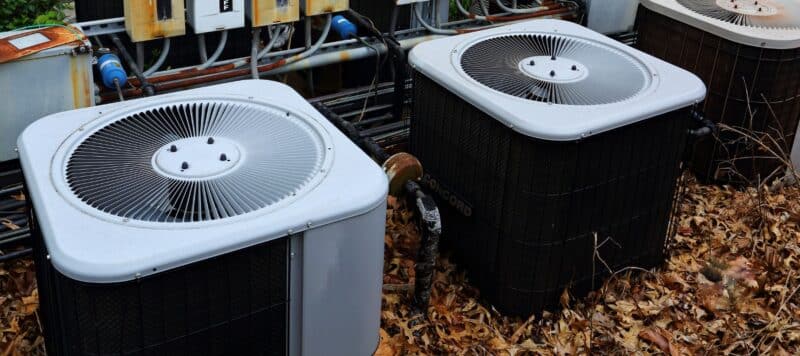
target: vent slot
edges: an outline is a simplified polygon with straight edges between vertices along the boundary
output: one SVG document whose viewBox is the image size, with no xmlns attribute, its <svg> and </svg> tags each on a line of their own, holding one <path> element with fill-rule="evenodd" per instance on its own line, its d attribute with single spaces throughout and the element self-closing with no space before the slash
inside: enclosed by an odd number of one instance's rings
<svg viewBox="0 0 800 356">
<path fill-rule="evenodd" d="M 755 0 L 676 0 L 676 2 L 688 9 L 702 15 L 739 26 L 746 27 L 771 29 L 800 30 L 800 5 L 795 1 Z"/>
<path fill-rule="evenodd" d="M 551 34 L 516 34 L 499 36 L 479 41 L 466 49 L 460 59 L 461 68 L 471 78 L 492 89 L 514 96 L 533 101 L 567 105 L 595 105 L 608 104 L 627 100 L 642 92 L 649 86 L 651 74 L 644 65 L 629 55 L 608 46 L 580 38 Z"/>
<path fill-rule="evenodd" d="M 197 101 L 165 105 L 134 113 L 110 122 L 81 141 L 70 155 L 65 168 L 66 180 L 73 194 L 94 209 L 126 219 L 162 223 L 186 223 L 225 219 L 262 209 L 299 195 L 321 174 L 326 148 L 319 133 L 305 121 L 292 113 L 278 111 L 269 107 L 233 101 Z"/>
</svg>

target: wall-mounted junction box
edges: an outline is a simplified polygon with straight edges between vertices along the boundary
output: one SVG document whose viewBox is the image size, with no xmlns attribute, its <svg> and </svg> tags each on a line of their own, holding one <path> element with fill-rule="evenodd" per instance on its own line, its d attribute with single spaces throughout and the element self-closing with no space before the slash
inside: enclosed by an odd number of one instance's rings
<svg viewBox="0 0 800 356">
<path fill-rule="evenodd" d="M 300 7 L 299 0 L 245 0 L 246 6 L 246 11 L 247 15 L 250 20 L 253 27 L 260 27 L 280 23 L 293 22 L 299 20 Z"/>
<path fill-rule="evenodd" d="M 185 25 L 184 0 L 124 0 L 125 25 L 128 34 L 133 42 L 140 42 L 160 38 L 180 36 L 185 34 Z"/>
<path fill-rule="evenodd" d="M 244 27 L 244 0 L 186 0 L 188 21 L 197 34 Z"/>
<path fill-rule="evenodd" d="M 349 0 L 301 0 L 301 5 L 304 15 L 309 16 L 338 12 L 345 11 L 349 8 Z"/>
</svg>

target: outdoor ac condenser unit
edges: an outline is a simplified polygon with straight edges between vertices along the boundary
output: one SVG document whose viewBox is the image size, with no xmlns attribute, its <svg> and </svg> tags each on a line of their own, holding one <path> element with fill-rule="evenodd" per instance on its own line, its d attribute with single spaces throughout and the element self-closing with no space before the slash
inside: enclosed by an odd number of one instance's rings
<svg viewBox="0 0 800 356">
<path fill-rule="evenodd" d="M 693 72 L 705 81 L 709 89 L 708 96 L 702 108 L 709 119 L 758 135 L 769 133 L 786 152 L 790 151 L 800 116 L 800 12 L 800 2 L 783 0 L 642 0 L 638 15 L 637 25 L 639 36 L 637 48 Z M 700 143 L 695 150 L 694 169 L 701 178 L 736 182 L 744 180 L 766 179 L 780 164 L 752 140 L 745 140 L 742 134 L 722 130 L 718 140 L 710 139 Z"/>
<path fill-rule="evenodd" d="M 323 118 L 302 97 L 283 84 L 264 81 L 245 81 L 63 113 L 39 120 L 26 129 L 19 139 L 21 160 L 35 215 L 36 264 L 48 353 L 59 355 L 161 354 L 168 355 L 253 355 L 257 354 L 358 355 L 373 353 L 377 345 L 380 318 L 386 179 L 380 168 Z"/>
<path fill-rule="evenodd" d="M 551 20 L 536 20 L 422 43 L 410 52 L 410 63 L 416 71 L 410 148 L 426 167 L 425 184 L 442 198 L 445 247 L 452 249 L 459 264 L 466 267 L 468 277 L 481 289 L 482 295 L 502 311 L 525 315 L 556 304 L 566 287 L 579 294 L 588 290 L 593 280 L 606 272 L 605 266 L 596 263 L 595 250 L 614 270 L 626 266 L 652 266 L 662 261 L 666 236 L 690 120 L 690 108 L 704 98 L 705 86 L 695 75 L 570 22 Z"/>
</svg>

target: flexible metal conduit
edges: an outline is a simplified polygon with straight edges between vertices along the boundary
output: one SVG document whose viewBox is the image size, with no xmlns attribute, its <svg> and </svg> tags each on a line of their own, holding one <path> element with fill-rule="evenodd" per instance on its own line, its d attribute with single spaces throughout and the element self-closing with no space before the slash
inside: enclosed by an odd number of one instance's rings
<svg viewBox="0 0 800 356">
<path fill-rule="evenodd" d="M 509 7 L 503 4 L 502 0 L 495 0 L 496 4 L 504 11 L 511 13 L 518 14 L 525 14 L 534 13 L 542 10 L 546 10 L 548 7 L 536 7 L 523 9 L 519 9 L 514 6 L 514 8 Z M 457 0 L 457 2 L 461 2 L 459 1 Z"/>
<path fill-rule="evenodd" d="M 156 85 L 159 90 L 164 86 L 170 89 L 183 88 L 212 81 L 220 80 L 247 75 L 251 75 L 251 68 L 238 68 L 252 60 L 251 58 L 244 58 L 216 66 L 201 70 L 196 67 L 179 71 L 174 73 L 162 73 L 147 80 Z M 326 17 L 326 23 L 322 34 L 317 42 L 306 50 L 298 49 L 293 56 L 285 59 L 281 59 L 271 63 L 257 66 L 260 73 L 268 71 L 305 58 L 316 52 L 326 40 L 329 33 L 332 20 L 332 15 L 328 14 Z M 137 85 L 138 81 L 130 78 L 129 82 L 133 85 Z M 157 84 L 171 81 L 171 85 L 159 85 Z M 183 80 L 180 85 L 174 82 Z M 208 80 L 204 78 L 212 78 L 214 79 Z"/>
<path fill-rule="evenodd" d="M 280 66 L 273 67 L 273 63 L 258 66 L 259 76 L 275 75 L 293 71 L 303 70 L 341 62 L 369 58 L 377 53 L 371 48 L 363 47 L 323 53 Z M 238 79 L 251 76 L 251 71 L 249 67 L 243 71 L 236 69 L 204 76 L 173 81 L 155 83 L 151 84 L 159 91 L 174 90 L 213 82 Z M 399 41 L 402 48 L 407 50 L 420 43 L 442 37 L 434 35 L 429 35 Z M 140 96 L 142 92 L 138 89 L 128 89 L 123 92 L 126 97 Z M 387 48 L 381 43 L 376 43 L 374 47 L 379 50 L 379 54 L 386 54 Z M 103 95 L 103 100 L 113 100 L 115 96 L 110 93 Z"/>
<path fill-rule="evenodd" d="M 165 61 L 169 53 L 171 44 L 171 40 L 168 38 L 164 38 L 163 43 L 162 51 L 156 62 L 147 70 L 143 73 L 145 77 L 151 76 L 154 73 L 158 71 Z"/>
<path fill-rule="evenodd" d="M 218 46 L 215 51 L 210 58 L 209 58 L 202 64 L 198 68 L 198 70 L 203 70 L 213 65 L 218 59 L 222 53 L 226 45 L 228 37 L 228 31 L 222 31 Z"/>
</svg>

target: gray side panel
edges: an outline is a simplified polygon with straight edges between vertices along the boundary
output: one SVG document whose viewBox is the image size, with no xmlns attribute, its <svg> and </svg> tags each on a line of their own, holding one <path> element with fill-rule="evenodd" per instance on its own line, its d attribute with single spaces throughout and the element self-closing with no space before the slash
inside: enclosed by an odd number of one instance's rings
<svg viewBox="0 0 800 356">
<path fill-rule="evenodd" d="M 302 318 L 302 355 L 339 355 L 346 356 L 371 355 L 376 349 L 379 339 L 385 218 L 386 206 L 382 205 L 368 213 L 336 224 L 306 231 L 303 243 Z"/>
</svg>

